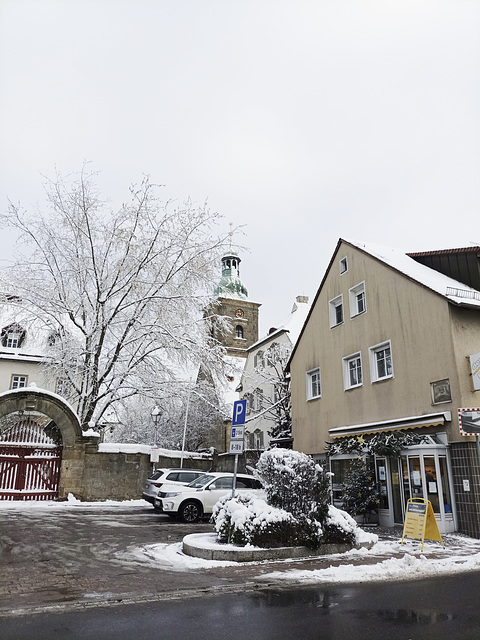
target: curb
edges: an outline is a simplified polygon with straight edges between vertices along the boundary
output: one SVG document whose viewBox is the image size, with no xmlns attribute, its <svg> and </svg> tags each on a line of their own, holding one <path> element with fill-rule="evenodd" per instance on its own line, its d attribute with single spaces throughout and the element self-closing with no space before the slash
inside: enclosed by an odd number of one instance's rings
<svg viewBox="0 0 480 640">
<path fill-rule="evenodd" d="M 241 547 L 227 544 L 217 543 L 217 533 L 207 533 L 203 534 L 191 534 L 184 537 L 182 545 L 183 554 L 207 560 L 239 562 L 260 562 L 266 560 L 276 560 L 305 558 L 344 553 L 353 549 L 369 548 L 373 547 L 373 542 L 365 542 L 354 545 L 344 544 L 327 544 L 313 550 L 303 546 L 299 547 L 281 547 L 275 548 Z"/>
</svg>

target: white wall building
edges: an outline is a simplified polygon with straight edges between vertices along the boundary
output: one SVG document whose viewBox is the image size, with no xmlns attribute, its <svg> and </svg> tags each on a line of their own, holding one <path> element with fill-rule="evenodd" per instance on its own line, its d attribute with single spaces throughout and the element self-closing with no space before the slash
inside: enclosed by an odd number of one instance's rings
<svg viewBox="0 0 480 640">
<path fill-rule="evenodd" d="M 246 441 L 246 449 L 267 449 L 271 439 L 269 433 L 275 425 L 276 411 L 282 401 L 281 393 L 281 382 L 284 376 L 284 369 L 294 345 L 300 333 L 309 310 L 308 298 L 304 296 L 298 296 L 289 315 L 279 327 L 270 329 L 269 333 L 249 347 L 239 387 L 240 397 L 247 400 Z"/>
</svg>

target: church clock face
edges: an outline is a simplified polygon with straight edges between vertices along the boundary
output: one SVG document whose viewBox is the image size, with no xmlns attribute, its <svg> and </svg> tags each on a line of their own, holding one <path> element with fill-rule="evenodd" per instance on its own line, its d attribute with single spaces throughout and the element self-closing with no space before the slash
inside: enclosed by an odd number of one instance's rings
<svg viewBox="0 0 480 640">
<path fill-rule="evenodd" d="M 235 313 L 236 317 L 239 318 L 243 318 L 244 316 L 244 311 L 242 309 L 238 309 Z"/>
</svg>

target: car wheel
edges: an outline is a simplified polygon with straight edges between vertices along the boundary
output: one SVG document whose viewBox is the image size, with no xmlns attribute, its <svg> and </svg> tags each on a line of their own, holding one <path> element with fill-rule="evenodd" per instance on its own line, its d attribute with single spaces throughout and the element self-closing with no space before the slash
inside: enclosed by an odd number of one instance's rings
<svg viewBox="0 0 480 640">
<path fill-rule="evenodd" d="M 193 501 L 187 501 L 183 503 L 180 509 L 179 514 L 181 521 L 187 523 L 193 523 L 198 522 L 202 514 L 202 511 L 200 506 L 197 502 Z"/>
</svg>

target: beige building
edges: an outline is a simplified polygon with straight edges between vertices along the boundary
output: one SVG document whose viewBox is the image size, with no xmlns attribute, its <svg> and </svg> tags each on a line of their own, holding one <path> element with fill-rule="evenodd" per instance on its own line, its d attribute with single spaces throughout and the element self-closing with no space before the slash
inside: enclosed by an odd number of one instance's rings
<svg viewBox="0 0 480 640">
<path fill-rule="evenodd" d="M 416 444 L 406 447 L 398 457 L 375 455 L 376 478 L 381 492 L 379 522 L 388 526 L 402 523 L 407 499 L 417 497 L 431 500 L 441 533 L 457 530 L 480 538 L 480 481 L 475 436 L 462 435 L 459 422 L 459 411 L 473 423 L 480 417 L 480 394 L 475 390 L 474 355 L 480 353 L 480 247 L 408 255 L 395 250 L 340 239 L 338 243 L 290 361 L 294 448 L 319 458 L 326 456 L 326 442 L 338 442 L 352 437 L 367 441 L 376 434 L 398 432 L 418 435 Z M 341 500 L 340 485 L 352 454 L 344 453 L 331 457 L 334 497 Z"/>
</svg>

